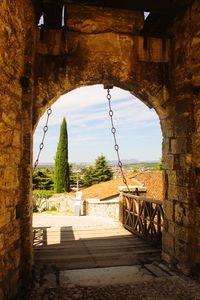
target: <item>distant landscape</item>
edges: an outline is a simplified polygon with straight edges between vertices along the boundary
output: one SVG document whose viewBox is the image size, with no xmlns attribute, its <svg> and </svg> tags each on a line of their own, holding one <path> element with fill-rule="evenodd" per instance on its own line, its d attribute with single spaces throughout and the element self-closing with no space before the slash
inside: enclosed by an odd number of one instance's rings
<svg viewBox="0 0 200 300">
<path fill-rule="evenodd" d="M 137 170 L 135 171 L 151 170 L 155 170 L 159 168 L 160 161 L 148 161 L 140 162 L 135 159 L 122 159 L 123 167 L 124 169 L 128 171 L 132 171 Z M 79 170 L 89 166 L 93 164 L 92 162 L 74 162 L 73 164 L 72 162 L 73 168 L 73 169 L 75 172 Z M 38 166 L 38 168 L 53 168 L 55 164 L 50 162 L 50 163 L 46 162 L 48 163 L 40 163 Z M 117 167 L 117 161 L 115 160 L 111 160 L 113 161 L 109 161 L 109 163 L 112 169 L 116 169 Z"/>
<path fill-rule="evenodd" d="M 158 164 L 159 162 L 159 160 L 155 161 L 157 160 L 138 161 L 137 159 L 122 159 L 122 162 L 124 166 L 153 166 Z M 74 165 L 73 166 L 81 167 L 85 167 L 93 164 L 93 162 L 70 162 Z M 47 162 L 43 163 L 39 163 L 39 167 L 45 168 L 46 167 L 52 167 L 54 166 L 54 162 Z M 117 160 L 111 160 L 107 162 L 109 162 L 110 166 L 117 166 Z"/>
</svg>

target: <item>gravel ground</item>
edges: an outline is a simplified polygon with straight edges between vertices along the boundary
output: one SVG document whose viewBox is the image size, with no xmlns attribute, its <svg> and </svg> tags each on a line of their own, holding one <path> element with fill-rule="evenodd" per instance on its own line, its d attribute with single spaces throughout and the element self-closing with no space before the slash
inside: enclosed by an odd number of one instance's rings
<svg viewBox="0 0 200 300">
<path fill-rule="evenodd" d="M 200 299 L 200 283 L 188 278 L 183 278 L 175 276 L 168 278 L 156 278 L 150 281 L 146 282 L 141 282 L 136 284 L 128 285 L 107 286 L 101 287 L 84 287 L 76 286 L 71 284 L 67 287 L 63 288 L 64 287 L 50 288 L 46 287 L 42 288 L 36 288 L 31 291 L 26 299 L 33 300 L 69 300 L 74 299 L 97 300 L 111 300 L 135 299 L 140 300 L 144 299 L 151 300 L 162 300 L 166 299 L 173 300 L 196 300 Z"/>
</svg>

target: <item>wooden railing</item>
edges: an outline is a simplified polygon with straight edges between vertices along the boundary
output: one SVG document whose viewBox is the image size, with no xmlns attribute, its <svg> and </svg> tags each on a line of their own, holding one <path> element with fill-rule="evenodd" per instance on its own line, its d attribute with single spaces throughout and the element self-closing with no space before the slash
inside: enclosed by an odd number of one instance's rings
<svg viewBox="0 0 200 300">
<path fill-rule="evenodd" d="M 163 225 L 164 213 L 162 203 L 163 202 L 159 200 L 155 200 L 134 195 L 127 193 L 122 193 L 123 207 L 123 224 L 125 228 L 134 233 L 142 237 L 158 244 L 162 243 L 161 242 Z"/>
</svg>

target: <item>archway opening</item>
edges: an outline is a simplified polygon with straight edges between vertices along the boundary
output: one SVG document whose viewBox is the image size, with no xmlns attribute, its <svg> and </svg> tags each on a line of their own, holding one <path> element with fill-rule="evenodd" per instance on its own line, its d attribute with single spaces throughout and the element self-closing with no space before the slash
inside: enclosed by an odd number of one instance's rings
<svg viewBox="0 0 200 300">
<path fill-rule="evenodd" d="M 61 120 L 62 116 L 66 116 L 70 141 L 69 146 L 69 156 L 71 162 L 93 162 L 99 153 L 104 153 L 109 160 L 114 160 L 116 159 L 111 132 L 111 128 L 106 93 L 102 85 L 94 85 L 92 86 L 78 88 L 60 97 L 52 106 L 53 113 L 49 122 L 49 131 L 46 138 L 45 147 L 41 154 L 40 163 L 44 164 L 53 163 L 57 145 Z M 154 109 L 150 109 L 139 100 L 127 91 L 115 87 L 111 92 L 112 99 L 111 100 L 114 113 L 114 119 L 117 129 L 117 134 L 123 159 L 131 160 L 132 158 L 136 162 L 157 162 L 161 157 L 161 151 L 162 135 L 158 117 Z M 34 161 L 37 154 L 46 117 L 45 112 L 39 122 L 34 135 Z M 76 146 L 81 144 L 82 151 Z M 92 151 L 87 150 L 92 149 Z"/>
<path fill-rule="evenodd" d="M 98 155 L 103 154 L 109 162 L 113 171 L 114 179 L 98 184 L 93 184 L 89 187 L 83 185 L 79 187 L 83 196 L 82 201 L 87 203 L 86 216 L 74 216 L 73 208 L 69 213 L 59 211 L 64 198 L 74 203 L 77 199 L 75 193 L 63 194 L 61 198 L 57 195 L 46 201 L 48 213 L 34 215 L 34 227 L 36 262 L 38 263 L 37 256 L 41 258 L 40 263 L 44 259 L 46 263 L 54 263 L 59 251 L 67 250 L 67 243 L 76 243 L 85 240 L 84 244 L 101 242 L 104 236 L 105 245 L 109 245 L 116 241 L 116 232 L 120 229 L 116 223 L 123 224 L 125 228 L 129 229 L 125 235 L 129 236 L 131 231 L 130 224 L 122 222 L 120 213 L 119 188 L 124 184 L 116 167 L 117 163 L 108 111 L 108 105 L 106 97 L 106 92 L 100 84 L 88 87 L 79 88 L 61 97 L 52 107 L 53 112 L 49 124 L 49 133 L 45 141 L 45 146 L 41 158 L 39 168 L 49 168 L 53 170 L 54 160 L 62 117 L 66 117 L 68 128 L 69 150 L 69 161 L 73 163 L 74 173 L 78 172 L 94 162 Z M 162 194 L 162 174 L 159 170 L 160 164 L 162 135 L 160 129 L 158 118 L 153 110 L 147 107 L 128 92 L 115 87 L 111 92 L 112 98 L 112 108 L 114 112 L 114 122 L 116 129 L 117 140 L 120 147 L 120 154 L 128 182 L 128 186 L 131 186 L 133 194 L 139 190 L 139 195 L 158 200 Z M 102 257 L 98 252 L 99 245 L 95 246 L 97 252 L 95 262 L 91 262 L 89 258 L 84 257 L 86 264 L 79 261 L 74 261 L 70 268 L 94 268 L 98 267 L 130 265 L 132 260 L 124 261 L 131 247 L 125 249 L 119 244 L 117 253 L 103 255 L 105 261 L 100 263 Z M 35 148 L 38 148 L 45 118 L 45 114 L 35 133 Z M 60 268 L 69 263 L 69 257 L 61 262 L 59 257 L 56 264 Z M 45 250 L 54 254 L 49 260 L 44 257 Z M 122 260 L 116 260 L 113 266 L 113 259 L 122 252 Z M 82 231 L 88 231 L 89 227 L 94 233 L 88 237 Z M 54 228 L 59 227 L 58 234 L 55 238 Z M 154 249 L 150 259 L 156 259 Z M 112 185 L 116 186 L 111 195 Z M 48 206 L 53 204 L 55 210 Z M 149 258 L 148 251 L 145 259 Z M 130 213 L 125 210 L 124 215 Z M 120 232 L 120 239 L 124 238 Z M 106 236 L 106 227 L 109 232 Z M 144 209 L 148 209 L 148 203 Z M 112 246 L 116 249 L 116 244 Z"/>
</svg>

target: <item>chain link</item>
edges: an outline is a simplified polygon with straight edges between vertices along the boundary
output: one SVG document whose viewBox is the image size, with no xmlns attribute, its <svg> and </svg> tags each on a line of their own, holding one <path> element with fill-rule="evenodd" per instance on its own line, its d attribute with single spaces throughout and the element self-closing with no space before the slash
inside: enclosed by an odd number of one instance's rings
<svg viewBox="0 0 200 300">
<path fill-rule="evenodd" d="M 37 157 L 35 163 L 34 162 L 33 172 L 35 171 L 39 163 L 39 160 L 41 152 L 44 147 L 44 142 L 46 134 L 48 130 L 48 126 L 49 118 L 52 113 L 52 110 L 50 106 L 47 110 L 47 116 L 45 126 L 43 128 L 43 133 L 42 140 L 39 146 L 39 149 Z"/>
<path fill-rule="evenodd" d="M 114 148 L 116 152 L 118 161 L 118 166 L 120 170 L 123 181 L 123 182 L 126 186 L 128 191 L 130 192 L 130 190 L 123 170 L 123 166 L 122 162 L 120 158 L 119 149 L 119 145 L 117 144 L 116 133 L 116 129 L 114 125 L 113 117 L 114 113 L 111 106 L 111 97 L 110 90 L 108 87 L 107 92 L 107 97 L 109 108 L 109 114 L 111 122 L 111 133 L 113 134 L 114 142 Z"/>
</svg>

